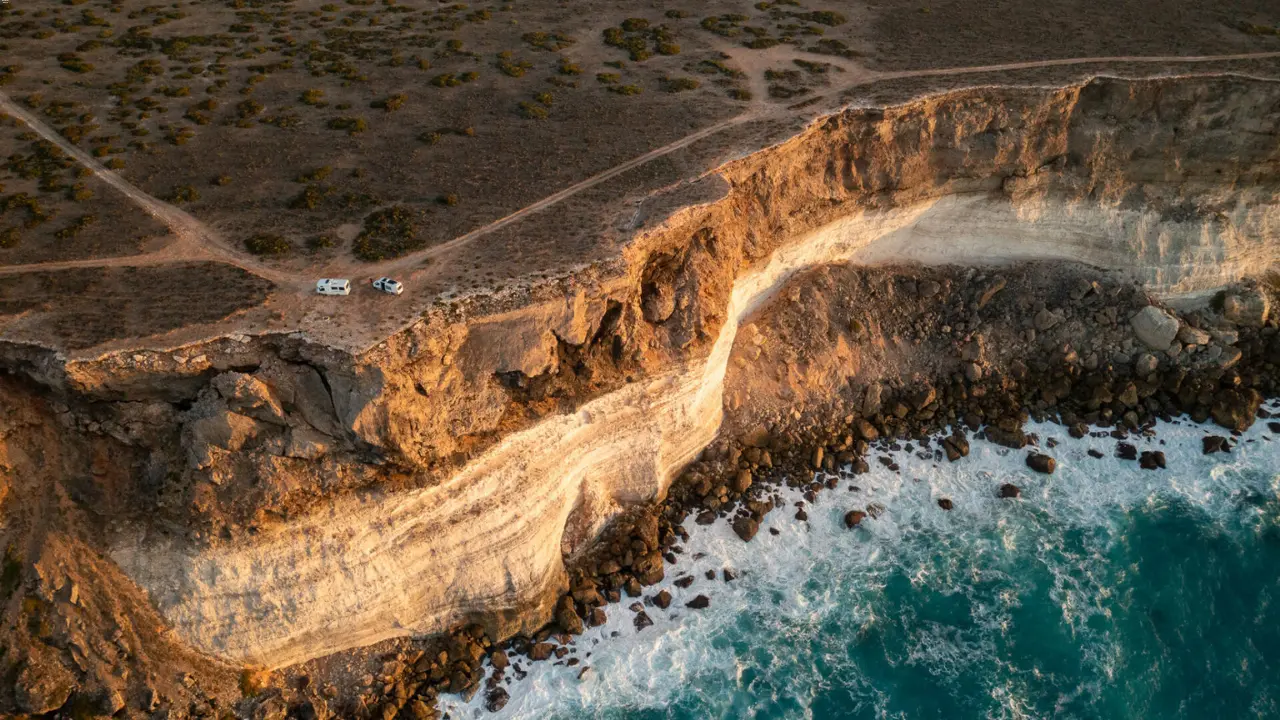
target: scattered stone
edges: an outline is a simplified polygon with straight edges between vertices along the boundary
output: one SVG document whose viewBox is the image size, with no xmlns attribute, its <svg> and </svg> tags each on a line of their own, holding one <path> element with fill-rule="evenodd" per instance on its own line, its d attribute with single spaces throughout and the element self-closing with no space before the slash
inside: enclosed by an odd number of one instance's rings
<svg viewBox="0 0 1280 720">
<path fill-rule="evenodd" d="M 1100 459 L 1104 457 L 1104 454 L 1100 451 L 1091 448 L 1087 452 L 1088 455 L 1097 459 Z"/>
<path fill-rule="evenodd" d="M 798 509 L 795 515 L 795 519 L 803 522 L 808 520 L 808 516 L 806 512 L 802 509 Z"/>
<path fill-rule="evenodd" d="M 1007 280 L 1002 276 L 995 276 L 981 292 L 978 297 L 976 304 L 977 309 L 983 309 L 994 297 L 998 293 L 1006 286 Z"/>
<path fill-rule="evenodd" d="M 1136 460 L 1138 457 L 1138 452 L 1135 446 L 1129 443 L 1119 442 L 1116 448 L 1116 457 L 1123 460 Z"/>
<path fill-rule="evenodd" d="M 731 488 L 734 492 L 742 493 L 751 487 L 753 480 L 752 475 L 750 470 L 740 470 L 734 477 Z"/>
<path fill-rule="evenodd" d="M 851 529 L 857 527 L 867 516 L 866 512 L 858 510 L 850 511 L 844 516 L 844 522 L 847 528 Z"/>
<path fill-rule="evenodd" d="M 1205 436 L 1202 441 L 1202 454 L 1208 455 L 1220 452 L 1230 452 L 1230 445 L 1227 437 L 1217 436 Z"/>
<path fill-rule="evenodd" d="M 1026 466 L 1037 472 L 1045 474 L 1052 474 L 1056 466 L 1056 462 L 1053 457 L 1039 453 L 1030 453 L 1026 459 Z"/>
<path fill-rule="evenodd" d="M 1140 376 L 1146 376 L 1152 373 L 1158 368 L 1159 362 L 1155 356 L 1149 353 L 1142 353 L 1137 358 L 1134 363 L 1135 372 Z"/>
<path fill-rule="evenodd" d="M 697 515 L 694 522 L 699 525 L 710 525 L 714 523 L 717 518 L 716 513 L 712 510 L 705 510 Z"/>
<path fill-rule="evenodd" d="M 1140 463 L 1140 467 L 1149 470 L 1162 469 L 1166 468 L 1166 459 L 1164 453 L 1160 451 L 1145 451 L 1141 453 Z"/>
<path fill-rule="evenodd" d="M 541 661 L 549 659 L 554 651 L 555 646 L 549 643 L 544 642 L 540 642 L 533 645 L 529 653 L 530 659 L 534 661 Z"/>
<path fill-rule="evenodd" d="M 486 698 L 486 709 L 490 712 L 497 712 L 506 706 L 509 699 L 509 694 L 503 687 L 496 687 L 490 690 Z"/>
<path fill-rule="evenodd" d="M 604 625 L 607 621 L 607 616 L 606 612 L 603 608 L 597 607 L 596 608 L 592 608 L 588 614 L 586 622 L 589 627 L 598 627 Z"/>
<path fill-rule="evenodd" d="M 710 604 L 710 601 L 708 597 L 704 595 L 697 595 L 695 598 L 685 604 L 687 608 L 698 610 L 707 608 Z"/>
<path fill-rule="evenodd" d="M 1280 422 L 1271 421 L 1267 423 L 1268 430 L 1272 433 L 1276 434 L 1280 434 Z"/>
<path fill-rule="evenodd" d="M 653 620 L 642 610 L 635 615 L 633 621 L 634 627 L 638 632 L 653 625 Z"/>
<path fill-rule="evenodd" d="M 500 649 L 495 649 L 490 655 L 489 657 L 491 664 L 495 669 L 500 670 L 507 668 L 510 663 L 509 657 L 505 651 Z"/>
<path fill-rule="evenodd" d="M 1005 483 L 1000 488 L 999 493 L 999 497 L 1003 499 L 1017 498 L 1020 497 L 1021 491 L 1019 487 L 1010 483 Z"/>
<path fill-rule="evenodd" d="M 685 575 L 675 580 L 673 584 L 677 587 L 685 589 L 691 586 L 696 579 L 690 575 Z"/>
<path fill-rule="evenodd" d="M 1149 348 L 1162 351 L 1167 350 L 1177 335 L 1179 328 L 1179 321 L 1157 306 L 1147 306 L 1132 317 L 1130 323 L 1133 330 L 1138 339 Z"/>
<path fill-rule="evenodd" d="M 938 506 L 945 511 L 949 511 L 953 509 L 953 501 L 948 498 L 939 498 L 937 501 Z"/>
<path fill-rule="evenodd" d="M 733 521 L 732 528 L 739 538 L 745 542 L 749 542 L 757 533 L 759 529 L 759 523 L 751 517 L 746 516 L 742 516 L 737 518 Z"/>
<path fill-rule="evenodd" d="M 1179 330 L 1176 337 L 1178 341 L 1185 345 L 1192 346 L 1200 346 L 1208 344 L 1212 338 L 1209 332 L 1188 325 L 1184 325 Z"/>
<path fill-rule="evenodd" d="M 723 582 L 731 582 L 737 578 L 736 572 L 728 568 L 724 568 L 722 571 Z"/>
<path fill-rule="evenodd" d="M 667 609 L 670 605 L 672 601 L 672 597 L 668 590 L 662 590 L 654 596 L 653 601 L 654 605 L 662 609 Z"/>
</svg>

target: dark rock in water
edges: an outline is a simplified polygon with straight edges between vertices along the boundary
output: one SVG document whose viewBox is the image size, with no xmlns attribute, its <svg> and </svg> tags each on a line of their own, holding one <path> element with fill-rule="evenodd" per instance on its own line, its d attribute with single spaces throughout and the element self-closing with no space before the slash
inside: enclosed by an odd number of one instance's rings
<svg viewBox="0 0 1280 720">
<path fill-rule="evenodd" d="M 1257 411 L 1263 399 L 1257 390 L 1249 389 L 1234 389 L 1220 390 L 1215 397 L 1211 409 L 1211 415 L 1215 423 L 1222 427 L 1240 432 L 1247 430 L 1255 420 Z"/>
<path fill-rule="evenodd" d="M 541 642 L 533 645 L 529 652 L 529 656 L 531 660 L 538 661 L 546 660 L 550 658 L 556 646 L 549 643 Z"/>
<path fill-rule="evenodd" d="M 486 698 L 486 709 L 490 712 L 497 712 L 506 706 L 509 699 L 509 694 L 503 687 L 497 687 L 490 690 Z"/>
<path fill-rule="evenodd" d="M 1088 455 L 1095 458 L 1100 459 L 1104 457 L 1104 454 L 1100 451 L 1091 448 L 1087 452 Z"/>
<path fill-rule="evenodd" d="M 1010 483 L 1006 483 L 1001 486 L 999 492 L 999 497 L 1003 499 L 1017 498 L 1020 497 L 1021 491 L 1019 487 Z"/>
<path fill-rule="evenodd" d="M 1026 446 L 1027 442 L 1025 434 L 1022 429 L 1007 430 L 993 426 L 987 428 L 986 433 L 989 440 L 999 445 L 1013 449 L 1020 449 Z"/>
<path fill-rule="evenodd" d="M 635 578 L 631 577 L 624 583 L 624 589 L 628 597 L 639 597 L 643 592 L 641 583 Z"/>
<path fill-rule="evenodd" d="M 510 665 L 509 657 L 506 652 L 500 649 L 497 649 L 492 652 L 489 657 L 491 663 L 494 668 L 498 670 L 504 669 Z"/>
<path fill-rule="evenodd" d="M 1073 424 L 1068 428 L 1068 432 L 1071 437 L 1078 439 L 1085 437 L 1088 433 L 1088 429 L 1086 425 L 1078 422 Z"/>
<path fill-rule="evenodd" d="M 1125 460 L 1134 460 L 1138 458 L 1138 452 L 1135 446 L 1131 444 L 1123 442 L 1117 443 L 1116 454 L 1117 458 Z"/>
<path fill-rule="evenodd" d="M 695 580 L 694 576 L 686 575 L 675 580 L 673 584 L 677 587 L 682 588 L 689 588 Z"/>
<path fill-rule="evenodd" d="M 953 509 L 953 503 L 951 499 L 947 498 L 939 498 L 937 501 L 938 506 L 945 511 L 949 511 Z"/>
<path fill-rule="evenodd" d="M 867 513 L 859 510 L 855 510 L 847 512 L 844 518 L 844 522 L 847 528 L 851 529 L 856 527 L 867 517 Z"/>
<path fill-rule="evenodd" d="M 732 525 L 733 530 L 742 541 L 748 542 L 756 535 L 759 529 L 759 524 L 754 518 L 742 516 L 735 519 Z"/>
<path fill-rule="evenodd" d="M 728 568 L 724 568 L 722 571 L 723 581 L 728 582 L 735 580 L 737 576 L 736 572 Z"/>
<path fill-rule="evenodd" d="M 734 477 L 730 485 L 732 490 L 739 493 L 745 492 L 752 485 L 753 479 L 750 470 L 740 470 Z"/>
<path fill-rule="evenodd" d="M 653 604 L 662 609 L 666 609 L 671 605 L 672 597 L 668 590 L 663 589 L 653 597 Z"/>
<path fill-rule="evenodd" d="M 714 523 L 717 517 L 715 511 L 707 510 L 699 514 L 695 519 L 695 523 L 699 525 L 709 525 Z"/>
<path fill-rule="evenodd" d="M 1045 474 L 1052 474 L 1056 467 L 1056 461 L 1050 456 L 1038 453 L 1030 453 L 1026 459 L 1026 463 L 1027 467 L 1037 472 Z"/>
<path fill-rule="evenodd" d="M 802 509 L 798 509 L 795 515 L 795 519 L 801 521 L 807 521 L 808 517 L 807 513 Z"/>
<path fill-rule="evenodd" d="M 642 610 L 636 614 L 633 620 L 634 625 L 637 631 L 641 631 L 645 628 L 653 625 L 652 619 Z"/>
<path fill-rule="evenodd" d="M 716 572 L 713 570 L 708 570 L 703 574 L 707 580 L 714 580 L 716 577 Z"/>
<path fill-rule="evenodd" d="M 710 601 L 708 597 L 704 595 L 699 595 L 685 604 L 686 607 L 692 609 L 704 609 L 710 606 Z"/>
<path fill-rule="evenodd" d="M 568 596 L 563 596 L 557 604 L 555 612 L 555 622 L 566 632 L 572 634 L 581 634 L 583 630 L 583 624 L 581 618 L 577 613 L 572 598 Z"/>
<path fill-rule="evenodd" d="M 780 534 L 780 531 L 776 528 L 771 528 L 773 527 L 769 528 L 769 533 L 772 535 L 776 536 Z"/>
<path fill-rule="evenodd" d="M 1166 465 L 1165 455 L 1160 451 L 1145 451 L 1141 453 L 1140 462 L 1140 467 L 1147 470 L 1164 469 Z"/>
<path fill-rule="evenodd" d="M 872 503 L 867 506 L 866 513 L 872 519 L 878 518 L 886 509 L 882 504 L 876 503 Z"/>
<path fill-rule="evenodd" d="M 1207 436 L 1202 439 L 1203 454 L 1207 455 L 1219 452 L 1230 452 L 1230 447 L 1229 441 L 1226 437 L 1220 436 Z"/>
<path fill-rule="evenodd" d="M 967 438 L 958 434 L 943 439 L 943 449 L 949 461 L 953 462 L 969 454 L 970 448 Z"/>
<path fill-rule="evenodd" d="M 854 460 L 851 465 L 852 473 L 856 475 L 867 473 L 870 469 L 869 465 L 864 458 L 859 457 Z"/>
<path fill-rule="evenodd" d="M 867 419 L 860 418 L 854 421 L 854 429 L 862 440 L 869 442 L 873 442 L 879 438 L 879 431 Z"/>
<path fill-rule="evenodd" d="M 1273 422 L 1275 421 L 1267 423 L 1269 431 L 1273 433 L 1280 434 L 1280 422 Z"/>
<path fill-rule="evenodd" d="M 597 627 L 607 623 L 607 615 L 604 609 L 598 607 L 592 609 L 588 615 L 586 623 L 589 627 Z"/>
</svg>

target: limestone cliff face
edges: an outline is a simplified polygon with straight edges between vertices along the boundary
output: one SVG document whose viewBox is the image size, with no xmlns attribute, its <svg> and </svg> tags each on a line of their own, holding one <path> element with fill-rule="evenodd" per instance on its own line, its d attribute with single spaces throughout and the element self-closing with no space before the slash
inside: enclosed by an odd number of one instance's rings
<svg viewBox="0 0 1280 720">
<path fill-rule="evenodd" d="M 662 496 L 672 475 L 714 437 L 721 421 L 725 367 L 740 323 L 797 271 L 825 263 L 902 261 L 992 263 L 1022 258 L 1071 259 L 1130 271 L 1157 292 L 1193 294 L 1266 269 L 1276 260 L 1280 223 L 1280 84 L 1240 78 L 1133 80 L 1100 79 L 1068 88 L 983 88 L 930 97 L 896 108 L 852 109 L 817 121 L 799 136 L 719 169 L 720 200 L 679 210 L 640 229 L 614 261 L 515 295 L 474 298 L 449 305 L 357 357 L 293 336 L 234 337 L 165 352 L 142 350 L 71 363 L 31 348 L 4 348 L 3 362 L 52 397 L 63 443 L 99 447 L 131 480 L 111 485 L 112 511 L 119 520 L 98 547 L 143 588 L 185 644 L 229 660 L 279 666 L 400 634 L 438 631 L 462 620 L 481 620 L 498 636 L 542 624 L 564 579 L 564 558 L 581 549 L 618 510 Z M 86 488 L 100 487 L 92 467 L 65 467 Z"/>
</svg>

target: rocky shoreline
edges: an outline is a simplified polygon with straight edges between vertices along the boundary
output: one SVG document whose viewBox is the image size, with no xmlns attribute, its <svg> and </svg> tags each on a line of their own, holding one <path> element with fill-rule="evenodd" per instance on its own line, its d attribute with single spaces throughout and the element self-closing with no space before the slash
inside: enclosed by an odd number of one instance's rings
<svg viewBox="0 0 1280 720">
<path fill-rule="evenodd" d="M 1026 453 L 1026 465 L 1041 474 L 1054 472 L 1053 444 L 1023 430 L 1029 419 L 1057 421 L 1071 437 L 1110 435 L 1116 439 L 1116 456 L 1157 472 L 1166 465 L 1162 452 L 1137 450 L 1124 440 L 1180 415 L 1220 428 L 1204 436 L 1203 453 L 1230 452 L 1232 437 L 1269 415 L 1260 404 L 1279 393 L 1280 327 L 1271 308 L 1272 287 L 1251 281 L 1218 293 L 1206 307 L 1179 312 L 1160 305 L 1123 276 L 1063 265 L 1027 265 L 986 272 L 963 268 L 889 268 L 825 267 L 800 275 L 754 318 L 754 331 L 785 341 L 793 364 L 820 365 L 823 353 L 848 341 L 865 348 L 846 363 L 838 392 L 791 403 L 768 415 L 730 412 L 719 437 L 681 474 L 660 504 L 631 511 L 613 523 L 591 550 L 571 562 L 569 590 L 556 602 L 553 621 L 536 633 L 497 640 L 475 623 L 380 658 L 380 674 L 364 677 L 365 692 L 348 699 L 328 698 L 295 674 L 260 699 L 257 707 L 309 716 L 434 718 L 439 694 L 483 692 L 487 708 L 498 711 L 508 700 L 504 679 L 522 677 L 527 662 L 583 663 L 572 637 L 601 624 L 625 602 L 637 632 L 652 624 L 645 607 L 667 608 L 673 602 L 664 582 L 687 588 L 696 578 L 677 575 L 689 524 L 728 523 L 743 542 L 751 542 L 768 512 L 793 512 L 800 521 L 819 494 L 840 484 L 834 472 L 864 473 L 873 461 L 895 469 L 886 451 L 906 449 L 931 454 L 937 463 L 962 462 L 974 437 Z M 729 377 L 727 392 L 782 365 L 767 347 L 753 356 L 742 378 Z M 873 519 L 885 508 L 842 498 L 848 528 Z M 806 292 L 840 295 L 833 288 L 852 291 L 849 304 L 804 302 Z M 776 489 L 783 484 L 803 491 L 805 500 L 787 508 Z M 1007 483 L 990 488 L 1000 498 L 1017 498 L 1021 488 Z M 714 598 L 700 594 L 686 605 L 696 611 L 712 605 Z M 904 376 L 876 358 L 893 354 Z M 757 349 L 766 344 L 747 339 L 744 346 Z"/>
</svg>

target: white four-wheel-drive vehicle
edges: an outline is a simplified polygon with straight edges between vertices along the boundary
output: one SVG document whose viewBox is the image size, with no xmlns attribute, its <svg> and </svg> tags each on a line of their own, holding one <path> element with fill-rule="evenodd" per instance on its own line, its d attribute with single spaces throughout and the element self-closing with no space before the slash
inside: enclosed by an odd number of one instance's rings
<svg viewBox="0 0 1280 720">
<path fill-rule="evenodd" d="M 381 277 L 372 282 L 374 288 L 389 294 L 398 295 L 402 294 L 404 290 L 403 284 L 388 277 Z"/>
<path fill-rule="evenodd" d="M 316 288 L 316 293 L 324 295 L 349 295 L 351 287 L 349 280 L 345 279 L 324 278 L 317 281 Z"/>
</svg>

